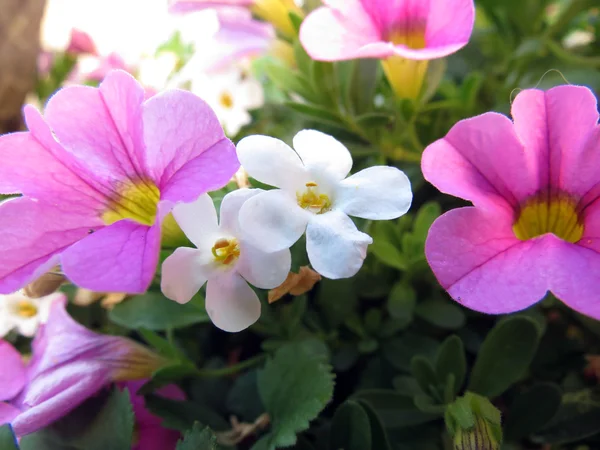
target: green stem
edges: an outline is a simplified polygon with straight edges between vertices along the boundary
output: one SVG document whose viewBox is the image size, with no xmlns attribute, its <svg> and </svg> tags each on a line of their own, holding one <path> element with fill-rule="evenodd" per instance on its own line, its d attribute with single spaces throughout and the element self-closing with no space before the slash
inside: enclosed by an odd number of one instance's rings
<svg viewBox="0 0 600 450">
<path fill-rule="evenodd" d="M 591 8 L 596 4 L 597 0 L 573 0 L 570 4 L 563 12 L 559 18 L 548 28 L 544 34 L 544 37 L 549 38 L 566 29 L 569 24 L 581 13 Z"/>
<path fill-rule="evenodd" d="M 214 378 L 226 376 L 235 374 L 247 368 L 252 367 L 261 363 L 266 358 L 266 354 L 261 354 L 255 357 L 250 358 L 237 364 L 217 369 L 198 369 L 195 373 L 196 376 L 202 378 Z"/>
<path fill-rule="evenodd" d="M 586 66 L 594 68 L 600 67 L 600 57 L 587 57 L 574 54 L 569 51 L 564 49 L 561 45 L 554 41 L 549 39 L 545 42 L 548 49 L 558 58 L 566 62 L 578 65 Z"/>
</svg>

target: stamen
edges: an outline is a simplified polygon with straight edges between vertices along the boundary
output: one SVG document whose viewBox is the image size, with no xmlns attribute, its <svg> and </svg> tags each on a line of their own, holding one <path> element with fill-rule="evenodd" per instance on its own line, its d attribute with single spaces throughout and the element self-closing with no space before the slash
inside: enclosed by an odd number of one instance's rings
<svg viewBox="0 0 600 450">
<path fill-rule="evenodd" d="M 38 309 L 31 301 L 25 300 L 21 300 L 15 304 L 16 314 L 24 318 L 29 318 L 33 317 L 38 314 Z"/>
<path fill-rule="evenodd" d="M 297 193 L 297 202 L 300 207 L 316 214 L 321 214 L 330 210 L 332 205 L 331 201 L 328 195 L 317 192 L 318 184 L 314 182 L 309 182 L 305 185 L 307 189 L 302 193 Z"/>
<path fill-rule="evenodd" d="M 237 240 L 233 238 L 229 239 L 222 238 L 217 240 L 212 248 L 212 253 L 215 259 L 215 261 L 224 265 L 230 265 L 238 259 L 240 255 L 240 251 L 239 244 Z"/>
</svg>

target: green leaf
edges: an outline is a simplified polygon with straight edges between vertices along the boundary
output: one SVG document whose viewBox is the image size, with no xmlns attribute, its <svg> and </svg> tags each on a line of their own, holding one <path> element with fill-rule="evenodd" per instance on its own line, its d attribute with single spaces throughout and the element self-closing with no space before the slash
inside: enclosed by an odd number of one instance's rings
<svg viewBox="0 0 600 450">
<path fill-rule="evenodd" d="M 206 425 L 217 431 L 223 431 L 229 429 L 229 424 L 216 412 L 204 405 L 190 401 L 182 401 L 174 400 L 154 395 L 147 395 L 145 399 L 146 408 L 155 415 L 163 419 L 162 426 L 168 428 L 180 431 L 184 431 L 192 427 L 195 421 Z"/>
<path fill-rule="evenodd" d="M 466 318 L 460 306 L 453 302 L 443 299 L 430 299 L 422 302 L 417 305 L 415 311 L 416 315 L 422 319 L 440 328 L 448 330 L 455 330 L 463 327 L 465 323 Z"/>
<path fill-rule="evenodd" d="M 134 416 L 128 391 L 115 388 L 110 394 L 92 397 L 68 415 L 44 429 L 32 434 L 22 437 L 20 444 L 22 450 L 130 450 L 133 437 L 134 423 Z"/>
<path fill-rule="evenodd" d="M 14 434 L 10 425 L 7 424 L 0 427 L 0 450 L 19 450 L 17 443 L 16 437 Z"/>
<path fill-rule="evenodd" d="M 303 20 L 303 18 L 293 11 L 289 11 L 288 14 L 291 23 L 295 30 L 296 34 L 298 34 Z"/>
<path fill-rule="evenodd" d="M 180 349 L 176 347 L 172 344 L 166 339 L 160 336 L 156 333 L 152 331 L 143 328 L 139 328 L 138 332 L 147 343 L 151 346 L 159 353 L 167 358 L 185 361 L 188 360 L 186 356 Z"/>
<path fill-rule="evenodd" d="M 454 335 L 447 338 L 442 344 L 437 355 L 435 365 L 435 371 L 439 380 L 447 380 L 448 375 L 454 375 L 454 380 L 453 393 L 457 394 L 462 386 L 466 376 L 467 367 L 465 350 L 461 339 Z"/>
<path fill-rule="evenodd" d="M 371 450 L 371 429 L 369 416 L 360 404 L 349 399 L 338 408 L 333 418 L 330 435 L 330 442 L 329 446 L 330 450 Z"/>
<path fill-rule="evenodd" d="M 472 371 L 469 386 L 469 390 L 487 397 L 493 398 L 501 394 L 524 375 L 532 360 L 539 343 L 540 333 L 537 324 L 531 319 L 524 317 L 514 317 L 499 322 L 484 340 Z"/>
<path fill-rule="evenodd" d="M 271 418 L 272 428 L 270 433 L 265 439 L 264 447 L 273 449 L 279 446 L 290 446 L 296 442 L 296 434 L 308 428 L 310 421 L 314 419 L 330 400 L 333 394 L 333 377 L 330 367 L 324 364 L 321 356 L 309 352 L 304 345 L 294 343 L 281 347 L 258 374 L 258 389 L 265 408 Z"/>
<path fill-rule="evenodd" d="M 340 128 L 345 128 L 338 115 L 327 109 L 313 104 L 292 102 L 285 102 L 285 105 L 295 111 L 308 117 L 309 118 L 318 122 L 324 122 L 330 125 Z"/>
<path fill-rule="evenodd" d="M 387 113 L 375 112 L 370 112 L 356 117 L 355 121 L 358 126 L 366 130 L 374 128 L 381 128 L 389 125 L 393 122 L 394 118 L 391 114 Z"/>
<path fill-rule="evenodd" d="M 369 246 L 368 250 L 376 256 L 381 261 L 385 264 L 400 270 L 404 271 L 409 267 L 406 259 L 397 247 L 387 241 L 379 239 L 376 237 L 372 245 Z"/>
<path fill-rule="evenodd" d="M 556 385 L 551 383 L 541 383 L 533 386 L 533 387 L 517 396 L 510 407 L 504 426 L 504 435 L 507 440 L 518 441 L 541 429 L 551 421 L 558 411 L 561 405 L 562 395 L 560 388 Z"/>
<path fill-rule="evenodd" d="M 445 74 L 447 66 L 447 62 L 444 58 L 441 58 L 430 61 L 429 64 L 425 81 L 425 86 L 420 99 L 421 103 L 425 103 L 431 99 L 435 94 Z"/>
<path fill-rule="evenodd" d="M 336 280 L 322 279 L 319 283 L 316 301 L 323 316 L 330 328 L 334 329 L 338 327 L 343 323 L 354 313 L 358 300 L 354 278 Z"/>
<path fill-rule="evenodd" d="M 395 284 L 390 292 L 387 304 L 387 308 L 390 316 L 408 326 L 412 322 L 416 305 L 417 295 L 415 289 L 408 283 L 404 281 L 400 281 Z"/>
<path fill-rule="evenodd" d="M 381 74 L 379 61 L 375 59 L 363 59 L 361 60 L 355 60 L 345 96 L 347 100 L 348 106 L 353 113 L 359 115 L 372 109 L 374 104 L 375 91 Z M 389 122 L 389 114 L 387 117 Z"/>
<path fill-rule="evenodd" d="M 367 414 L 370 422 L 371 436 L 372 439 L 371 444 L 371 448 L 374 450 L 392 450 L 388 439 L 387 434 L 380 419 L 376 413 L 371 406 L 367 403 L 361 400 L 357 401 L 363 408 Z"/>
<path fill-rule="evenodd" d="M 359 391 L 352 396 L 353 399 L 366 402 L 376 413 L 385 428 L 399 428 L 415 426 L 438 419 L 441 415 L 422 412 L 416 406 L 412 397 L 403 395 L 394 390 L 377 389 L 367 390 Z"/>
<path fill-rule="evenodd" d="M 419 210 L 415 218 L 413 226 L 413 234 L 423 242 L 424 242 L 428 234 L 430 228 L 433 223 L 441 214 L 441 206 L 436 202 L 426 202 Z"/>
<path fill-rule="evenodd" d="M 180 304 L 168 299 L 161 294 L 156 292 L 150 292 L 130 299 L 117 305 L 110 311 L 109 316 L 110 320 L 117 324 L 130 329 L 134 329 L 143 328 L 151 330 L 165 330 L 171 328 L 179 328 L 188 326 L 199 323 L 206 323 L 210 321 L 208 315 L 205 310 L 198 307 L 195 303 L 191 302 L 184 304 Z"/>
<path fill-rule="evenodd" d="M 426 357 L 433 361 L 435 357 L 439 345 L 437 341 L 429 337 L 412 333 L 407 333 L 402 336 L 394 338 L 387 342 L 383 346 L 383 353 L 387 360 L 398 370 L 409 372 L 412 358 L 417 355 L 421 355 Z"/>
<path fill-rule="evenodd" d="M 436 373 L 430 361 L 422 356 L 418 355 L 411 359 L 411 371 L 414 377 L 417 381 L 421 389 L 424 393 L 429 394 L 436 390 L 439 383 Z"/>
<path fill-rule="evenodd" d="M 209 428 L 195 422 L 192 429 L 186 432 L 182 440 L 177 443 L 176 450 L 217 450 L 218 446 L 216 441 L 216 437 Z"/>
</svg>

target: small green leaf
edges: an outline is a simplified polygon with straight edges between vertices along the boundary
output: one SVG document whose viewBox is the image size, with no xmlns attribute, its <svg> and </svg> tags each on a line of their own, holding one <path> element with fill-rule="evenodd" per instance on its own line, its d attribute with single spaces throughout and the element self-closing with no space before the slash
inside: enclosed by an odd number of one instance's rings
<svg viewBox="0 0 600 450">
<path fill-rule="evenodd" d="M 124 327 L 131 329 L 145 328 L 151 330 L 165 330 L 169 328 L 176 328 L 185 327 L 193 324 L 210 322 L 208 315 L 204 309 L 197 306 L 192 302 L 181 304 L 168 299 L 161 294 L 156 292 L 150 292 L 135 297 L 117 305 L 110 311 L 109 318 L 115 323 Z"/>
<path fill-rule="evenodd" d="M 216 437 L 209 428 L 195 422 L 192 429 L 186 432 L 182 440 L 177 443 L 176 450 L 217 450 L 218 448 Z"/>
<path fill-rule="evenodd" d="M 540 335 L 538 327 L 534 320 L 524 317 L 514 317 L 499 322 L 488 335 L 482 345 L 471 374 L 469 390 L 487 397 L 493 398 L 501 394 L 524 375 L 532 360 L 539 343 Z"/>
<path fill-rule="evenodd" d="M 385 264 L 400 270 L 404 271 L 408 268 L 408 264 L 405 258 L 397 247 L 387 241 L 376 238 L 371 246 L 367 249 Z"/>
<path fill-rule="evenodd" d="M 461 339 L 454 335 L 447 338 L 442 344 L 437 355 L 435 365 L 435 371 L 439 380 L 447 380 L 448 375 L 454 375 L 454 380 L 453 393 L 457 394 L 462 386 L 466 376 L 467 367 L 465 350 Z"/>
<path fill-rule="evenodd" d="M 374 450 L 392 450 L 388 439 L 387 434 L 380 419 L 376 413 L 370 405 L 366 401 L 359 400 L 358 402 L 363 408 L 367 414 L 370 422 L 371 436 L 372 439 L 371 444 L 371 448 Z"/>
<path fill-rule="evenodd" d="M 19 450 L 16 438 L 10 425 L 7 424 L 0 427 L 0 450 Z"/>
<path fill-rule="evenodd" d="M 388 113 L 374 112 L 370 112 L 356 117 L 355 121 L 357 125 L 366 130 L 374 128 L 380 128 L 385 127 L 389 125 L 394 121 L 394 117 Z"/>
<path fill-rule="evenodd" d="M 417 381 L 422 391 L 427 394 L 431 393 L 437 389 L 439 382 L 434 369 L 430 361 L 422 356 L 418 355 L 411 359 L 411 371 L 414 377 Z"/>
<path fill-rule="evenodd" d="M 400 321 L 407 326 L 413 321 L 414 311 L 415 310 L 417 297 L 415 289 L 408 283 L 404 281 L 400 281 L 394 285 L 389 295 L 387 306 L 388 311 L 391 317 Z"/>
<path fill-rule="evenodd" d="M 350 77 L 349 82 L 346 87 L 347 91 L 345 95 L 348 106 L 353 113 L 359 115 L 372 109 L 374 105 L 375 90 L 381 75 L 379 60 L 374 59 L 364 59 L 360 60 L 355 60 Z M 388 122 L 389 124 L 389 114 L 388 117 Z"/>
<path fill-rule="evenodd" d="M 465 323 L 466 318 L 460 306 L 448 300 L 442 299 L 430 299 L 422 302 L 417 305 L 415 311 L 416 315 L 422 319 L 440 328 L 448 330 L 455 330 L 463 327 Z"/>
<path fill-rule="evenodd" d="M 186 361 L 187 359 L 186 355 L 178 348 L 172 344 L 166 339 L 154 332 L 143 328 L 139 328 L 138 332 L 147 343 L 151 346 L 159 353 L 163 356 L 171 359 L 178 360 Z"/>
<path fill-rule="evenodd" d="M 289 11 L 288 14 L 289 18 L 296 33 L 299 33 L 300 27 L 302 23 L 303 19 L 300 15 L 293 11 Z"/>
<path fill-rule="evenodd" d="M 301 114 L 305 115 L 309 118 L 318 122 L 324 122 L 332 126 L 340 128 L 345 128 L 338 115 L 331 111 L 315 104 L 291 102 L 285 102 L 286 106 Z"/>
<path fill-rule="evenodd" d="M 413 234 L 423 242 L 424 242 L 428 234 L 429 229 L 433 223 L 441 214 L 441 206 L 436 202 L 429 202 L 421 206 L 415 218 L 413 229 Z"/>
<path fill-rule="evenodd" d="M 371 450 L 371 429 L 369 416 L 360 404 L 349 399 L 338 408 L 333 418 L 330 435 L 330 450 Z"/>
<path fill-rule="evenodd" d="M 306 347 L 300 344 L 294 343 L 280 348 L 273 357 L 258 374 L 258 387 L 261 398 L 267 412 L 271 416 L 272 429 L 262 445 L 266 448 L 273 449 L 279 446 L 285 447 L 296 443 L 296 434 L 308 428 L 310 421 L 314 419 L 330 400 L 333 394 L 334 383 L 331 368 L 323 363 L 322 356 L 308 351 Z"/>
<path fill-rule="evenodd" d="M 556 414 L 561 406 L 562 394 L 560 389 L 557 385 L 550 383 L 541 383 L 533 386 L 533 387 L 517 396 L 510 407 L 504 426 L 504 434 L 507 440 L 517 441 L 539 430 L 549 423 Z"/>
<path fill-rule="evenodd" d="M 429 337 L 413 333 L 407 333 L 402 336 L 394 338 L 384 343 L 382 347 L 384 355 L 395 369 L 407 372 L 410 372 L 410 363 L 413 357 L 417 355 L 421 355 L 426 357 L 433 361 L 435 357 L 439 345 L 437 341 Z"/>
<path fill-rule="evenodd" d="M 374 410 L 385 428 L 399 428 L 415 426 L 435 420 L 440 417 L 439 414 L 424 413 L 417 408 L 412 397 L 403 395 L 394 390 L 377 389 L 358 391 L 351 398 L 365 402 Z"/>
</svg>

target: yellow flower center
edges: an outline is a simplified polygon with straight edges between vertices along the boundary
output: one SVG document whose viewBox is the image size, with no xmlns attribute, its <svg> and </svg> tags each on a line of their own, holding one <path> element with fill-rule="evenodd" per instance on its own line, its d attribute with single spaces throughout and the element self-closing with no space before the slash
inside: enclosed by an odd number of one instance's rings
<svg viewBox="0 0 600 450">
<path fill-rule="evenodd" d="M 428 60 L 421 61 L 419 60 L 408 59 L 398 56 L 392 56 L 382 61 L 383 68 L 387 78 L 394 92 L 398 98 L 403 98 L 416 99 L 421 92 L 428 66 Z M 394 31 L 386 38 L 396 45 L 402 45 L 415 50 L 426 48 L 425 33 L 424 28 L 407 31 Z"/>
<path fill-rule="evenodd" d="M 220 263 L 223 265 L 230 265 L 238 259 L 240 255 L 240 250 L 238 241 L 234 238 L 229 239 L 223 238 L 216 241 L 212 249 L 212 252 L 216 262 Z"/>
<path fill-rule="evenodd" d="M 311 182 L 307 183 L 305 191 L 301 193 L 297 193 L 297 202 L 300 207 L 316 214 L 321 214 L 330 210 L 332 205 L 329 196 L 318 191 L 318 183 Z"/>
<path fill-rule="evenodd" d="M 110 225 L 118 221 L 125 219 L 129 219 L 144 225 L 152 226 L 155 222 L 160 194 L 158 187 L 151 181 L 147 180 L 139 180 L 141 181 L 128 182 L 121 187 L 109 204 L 107 210 L 102 214 L 102 219 L 106 225 Z"/>
<path fill-rule="evenodd" d="M 21 300 L 15 304 L 15 311 L 17 315 L 23 318 L 30 318 L 36 316 L 38 312 L 38 308 L 31 301 L 27 300 Z"/>
<path fill-rule="evenodd" d="M 294 0 L 254 0 L 254 3 L 252 7 L 252 12 L 262 19 L 271 23 L 275 28 L 286 36 L 291 37 L 295 35 L 295 30 L 289 16 L 289 12 L 295 12 L 300 18 L 304 16 L 303 11 L 295 4 Z"/>
<path fill-rule="evenodd" d="M 528 240 L 549 233 L 551 233 L 563 240 L 572 243 L 576 243 L 582 238 L 584 230 L 584 226 L 579 216 L 577 208 L 577 201 L 565 194 L 557 195 L 550 197 L 540 194 L 525 202 L 519 211 L 517 219 L 513 226 L 513 230 L 517 238 L 521 240 Z"/>
<path fill-rule="evenodd" d="M 225 91 L 219 96 L 219 104 L 223 107 L 227 109 L 231 109 L 232 108 L 234 103 L 233 98 L 229 92 Z"/>
</svg>

